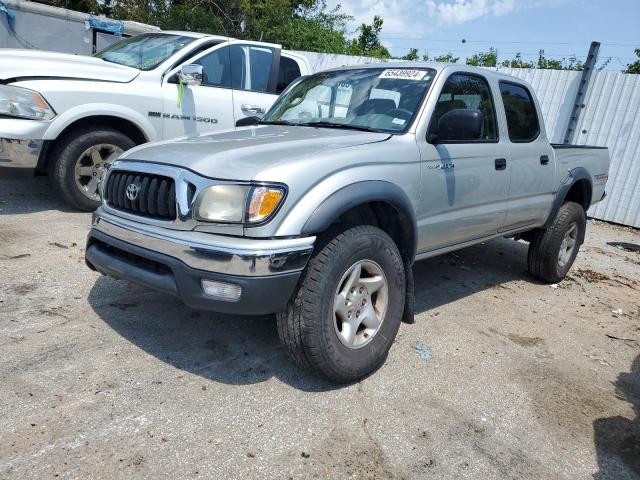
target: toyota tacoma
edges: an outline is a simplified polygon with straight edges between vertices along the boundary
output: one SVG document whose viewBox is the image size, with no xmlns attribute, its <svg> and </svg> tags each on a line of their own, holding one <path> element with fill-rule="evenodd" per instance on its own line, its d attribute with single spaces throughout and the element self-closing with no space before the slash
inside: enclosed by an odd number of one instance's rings
<svg viewBox="0 0 640 480">
<path fill-rule="evenodd" d="M 527 82 L 496 72 L 459 65 L 394 63 L 333 69 L 293 82 L 263 117 L 242 128 L 146 145 L 129 150 L 112 165 L 102 186 L 102 206 L 95 212 L 85 251 L 88 267 L 118 279 L 126 279 L 177 297 L 192 308 L 239 314 L 276 314 L 281 343 L 297 363 L 336 382 L 354 382 L 382 366 L 403 319 L 412 323 L 414 290 L 412 267 L 413 262 L 499 237 L 512 237 L 529 241 L 528 268 L 532 275 L 545 282 L 558 283 L 567 274 L 584 240 L 587 209 L 604 197 L 610 159 L 606 148 L 549 144 L 536 98 Z"/>
</svg>

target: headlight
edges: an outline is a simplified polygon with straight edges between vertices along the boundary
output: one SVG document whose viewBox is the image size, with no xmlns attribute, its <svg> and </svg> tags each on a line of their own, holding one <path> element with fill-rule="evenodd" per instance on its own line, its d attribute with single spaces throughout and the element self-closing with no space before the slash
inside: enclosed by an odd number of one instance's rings
<svg viewBox="0 0 640 480">
<path fill-rule="evenodd" d="M 30 119 L 39 120 L 49 120 L 55 117 L 55 113 L 48 103 L 44 99 L 41 95 L 34 91 L 28 89 L 17 87 L 4 85 L 0 85 L 0 115 L 5 115 Z"/>
<path fill-rule="evenodd" d="M 193 215 L 196 219 L 210 222 L 255 224 L 265 221 L 277 210 L 285 195 L 284 188 L 277 186 L 258 186 L 226 184 L 212 186 L 205 189 L 198 195 Z"/>
</svg>

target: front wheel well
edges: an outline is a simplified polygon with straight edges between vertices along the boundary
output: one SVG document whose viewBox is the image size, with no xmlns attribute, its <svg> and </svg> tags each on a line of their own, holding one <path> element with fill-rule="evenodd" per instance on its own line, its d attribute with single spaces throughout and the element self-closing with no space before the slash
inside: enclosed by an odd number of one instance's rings
<svg viewBox="0 0 640 480">
<path fill-rule="evenodd" d="M 411 221 L 411 217 L 400 208 L 393 204 L 386 201 L 371 201 L 354 207 L 344 212 L 332 222 L 328 230 L 341 226 L 345 226 L 371 225 L 379 228 L 389 235 L 396 244 L 404 260 L 412 262 L 415 255 L 415 229 Z"/>
<path fill-rule="evenodd" d="M 120 132 L 128 137 L 137 145 L 145 143 L 149 140 L 141 129 L 134 123 L 130 121 L 119 117 L 107 116 L 92 116 L 79 119 L 69 125 L 59 134 L 55 140 L 46 142 L 36 168 L 36 174 L 42 175 L 47 173 L 48 164 L 52 161 L 53 152 L 55 152 L 60 144 L 66 138 L 75 131 L 105 128 L 109 128 Z"/>
</svg>

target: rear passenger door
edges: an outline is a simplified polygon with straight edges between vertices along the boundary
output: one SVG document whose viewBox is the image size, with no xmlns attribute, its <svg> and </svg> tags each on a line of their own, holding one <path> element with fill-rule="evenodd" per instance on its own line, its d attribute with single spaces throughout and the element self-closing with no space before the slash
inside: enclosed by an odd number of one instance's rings
<svg viewBox="0 0 640 480">
<path fill-rule="evenodd" d="M 442 86 L 431 118 L 426 136 L 417 138 L 421 154 L 421 200 L 418 215 L 419 239 L 419 253 L 455 245 L 497 233 L 504 223 L 510 174 L 506 159 L 508 154 L 508 142 L 499 136 L 501 120 L 496 113 L 495 95 L 488 81 L 484 76 L 473 73 L 461 72 L 451 74 Z M 436 132 L 440 119 L 448 112 L 455 109 L 481 111 L 483 120 L 483 127 L 480 136 L 474 139 L 451 139 L 443 141 L 429 135 Z"/>
<path fill-rule="evenodd" d="M 502 231 L 507 231 L 530 225 L 540 225 L 545 221 L 553 203 L 556 173 L 553 153 L 542 127 L 543 123 L 533 96 L 527 87 L 516 82 L 506 81 L 499 81 L 500 95 L 505 114 L 509 139 L 509 167 L 511 171 L 511 179 L 509 199 L 505 224 Z"/>
</svg>

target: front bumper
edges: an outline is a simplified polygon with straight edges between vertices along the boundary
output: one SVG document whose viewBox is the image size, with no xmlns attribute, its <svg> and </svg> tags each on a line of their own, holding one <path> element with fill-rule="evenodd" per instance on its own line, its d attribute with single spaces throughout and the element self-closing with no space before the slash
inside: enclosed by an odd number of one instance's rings
<svg viewBox="0 0 640 480">
<path fill-rule="evenodd" d="M 0 121 L 0 167 L 27 168 L 32 169 L 37 166 L 42 147 L 44 143 L 43 138 L 51 122 L 8 118 L 2 118 Z"/>
<path fill-rule="evenodd" d="M 238 314 L 269 314 L 282 310 L 292 296 L 301 274 L 311 254 L 315 238 L 275 240 L 260 240 L 227 237 L 190 231 L 171 231 L 133 223 L 99 211 L 94 217 L 93 227 L 88 236 L 85 257 L 89 267 L 102 273 L 117 278 L 126 279 L 177 297 L 192 308 Z M 240 298 L 234 301 L 208 295 L 203 292 L 202 280 L 211 280 L 239 286 L 241 290 Z M 231 247 L 232 241 L 237 246 Z"/>
</svg>

